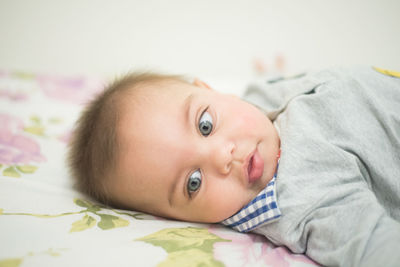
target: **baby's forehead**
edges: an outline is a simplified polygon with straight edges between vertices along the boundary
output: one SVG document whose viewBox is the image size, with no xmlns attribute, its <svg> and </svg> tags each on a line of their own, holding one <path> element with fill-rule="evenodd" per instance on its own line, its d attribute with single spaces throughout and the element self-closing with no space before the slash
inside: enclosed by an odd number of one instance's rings
<svg viewBox="0 0 400 267">
<path fill-rule="evenodd" d="M 157 90 L 163 90 L 160 92 L 165 92 L 166 89 L 171 88 L 176 88 L 177 86 L 181 87 L 182 86 L 189 86 L 193 85 L 189 82 L 183 79 L 175 78 L 164 78 L 166 79 L 161 79 L 145 81 L 140 82 L 136 84 L 130 86 L 130 90 L 135 91 L 142 93 L 146 93 L 147 92 L 151 93 L 153 92 L 157 92 Z"/>
<path fill-rule="evenodd" d="M 189 90 L 197 87 L 185 81 L 176 79 L 169 79 L 167 80 L 153 81 L 137 84 L 130 86 L 127 90 L 123 90 L 119 95 L 118 100 L 120 107 L 120 112 L 124 113 L 126 108 L 130 108 L 134 105 L 140 106 L 147 105 L 151 106 L 154 101 L 164 97 L 172 97 L 169 101 L 174 101 L 176 96 L 187 94 Z"/>
<path fill-rule="evenodd" d="M 179 115 L 175 107 L 182 106 L 182 102 L 186 95 L 193 91 L 186 86 L 193 87 L 191 84 L 177 80 L 168 80 L 164 81 L 161 81 L 137 85 L 126 90 L 118 97 L 117 112 L 117 120 L 116 124 L 117 128 L 117 138 L 124 143 L 120 145 L 126 145 L 127 140 L 132 139 L 128 136 L 129 131 L 139 131 L 144 125 L 148 125 L 151 120 L 163 118 L 167 115 L 175 116 Z"/>
</svg>

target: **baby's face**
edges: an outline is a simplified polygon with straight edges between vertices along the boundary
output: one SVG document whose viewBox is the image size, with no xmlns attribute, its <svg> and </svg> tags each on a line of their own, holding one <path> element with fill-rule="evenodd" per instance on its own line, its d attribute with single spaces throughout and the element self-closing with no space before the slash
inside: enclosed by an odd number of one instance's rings
<svg viewBox="0 0 400 267">
<path fill-rule="evenodd" d="M 116 177 L 108 185 L 113 197 L 125 206 L 162 216 L 188 221 L 207 222 L 218 222 L 231 216 L 255 197 L 271 179 L 276 169 L 280 141 L 276 130 L 269 119 L 255 107 L 234 96 L 223 94 L 210 89 L 203 83 L 188 84 L 181 82 L 167 82 L 160 89 L 153 86 L 139 89 L 139 92 L 124 97 L 117 131 L 121 148 Z"/>
</svg>

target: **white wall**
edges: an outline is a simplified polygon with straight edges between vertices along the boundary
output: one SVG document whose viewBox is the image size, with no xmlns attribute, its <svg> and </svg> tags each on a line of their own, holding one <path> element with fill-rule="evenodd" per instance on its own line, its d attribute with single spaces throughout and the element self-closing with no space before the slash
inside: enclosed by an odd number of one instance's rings
<svg viewBox="0 0 400 267">
<path fill-rule="evenodd" d="M 205 76 L 246 77 L 253 74 L 252 61 L 256 56 L 270 62 L 277 53 L 285 55 L 287 73 L 320 68 L 335 65 L 369 64 L 400 70 L 400 1 L 396 0 L 292 0 L 204 0 L 200 1 L 178 0 L 106 0 L 98 1 L 76 0 L 63 1 L 47 0 L 0 0 L 0 69 L 76 74 L 76 73 L 111 75 L 137 68 L 143 68 Z"/>
</svg>

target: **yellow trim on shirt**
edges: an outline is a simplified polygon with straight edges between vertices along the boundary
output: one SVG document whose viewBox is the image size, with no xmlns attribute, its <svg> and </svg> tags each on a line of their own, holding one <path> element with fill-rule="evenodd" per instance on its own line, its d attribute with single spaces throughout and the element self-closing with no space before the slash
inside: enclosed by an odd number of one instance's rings
<svg viewBox="0 0 400 267">
<path fill-rule="evenodd" d="M 380 68 L 376 67 L 373 67 L 375 70 L 385 75 L 391 76 L 394 77 L 400 78 L 400 72 L 398 71 L 393 71 Z"/>
</svg>

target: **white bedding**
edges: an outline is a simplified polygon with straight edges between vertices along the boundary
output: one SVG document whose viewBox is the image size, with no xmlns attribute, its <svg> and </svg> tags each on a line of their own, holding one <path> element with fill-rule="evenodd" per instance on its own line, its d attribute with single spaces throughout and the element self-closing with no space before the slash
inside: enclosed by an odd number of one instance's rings
<svg viewBox="0 0 400 267">
<path fill-rule="evenodd" d="M 168 220 L 137 212 L 107 208 L 89 200 L 74 189 L 72 178 L 69 176 L 65 162 L 66 149 L 73 124 L 84 104 L 97 91 L 102 88 L 103 80 L 91 77 L 69 77 L 11 72 L 3 71 L 0 75 L 0 267 L 21 266 L 204 266 L 312 266 L 316 264 L 303 255 L 293 255 L 285 247 L 275 247 L 263 237 L 250 234 L 241 234 L 219 225 L 211 224 L 198 224 Z"/>
</svg>

